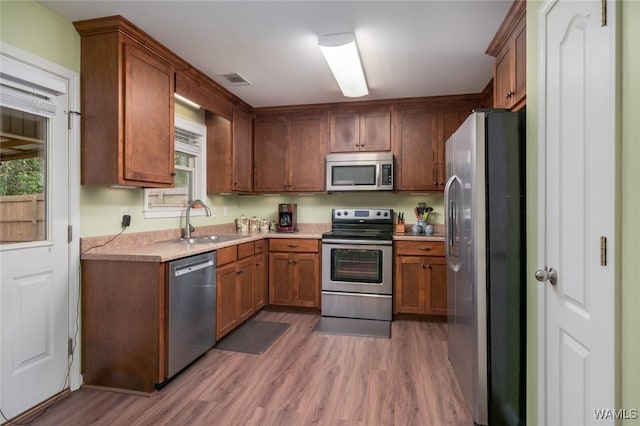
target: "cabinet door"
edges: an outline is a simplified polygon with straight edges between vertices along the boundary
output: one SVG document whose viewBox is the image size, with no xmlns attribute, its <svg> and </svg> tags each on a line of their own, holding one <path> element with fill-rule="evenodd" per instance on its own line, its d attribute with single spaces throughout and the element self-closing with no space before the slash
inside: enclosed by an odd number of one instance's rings
<svg viewBox="0 0 640 426">
<path fill-rule="evenodd" d="M 280 305 L 289 305 L 293 301 L 291 284 L 292 280 L 292 255 L 288 253 L 281 253 L 273 252 L 269 254 L 269 304 Z"/>
<path fill-rule="evenodd" d="M 207 129 L 206 133 L 207 147 L 206 151 L 207 159 L 206 167 L 207 171 L 207 193 L 232 192 L 233 149 L 232 132 L 232 123 L 228 119 L 210 112 L 206 110 L 206 125 Z"/>
<path fill-rule="evenodd" d="M 355 112 L 342 112 L 340 113 L 331 113 L 330 148 L 331 152 L 350 152 L 359 150 L 360 138 L 359 114 Z"/>
<path fill-rule="evenodd" d="M 238 320 L 236 304 L 236 263 L 234 262 L 217 268 L 217 275 L 216 292 L 217 296 L 216 307 L 216 337 L 218 340 L 238 325 Z"/>
<path fill-rule="evenodd" d="M 426 271 L 425 258 L 420 256 L 396 256 L 396 284 L 394 298 L 395 296 L 395 312 L 420 314 L 424 313 L 425 296 L 424 285 Z"/>
<path fill-rule="evenodd" d="M 174 85 L 173 69 L 171 65 L 143 49 L 132 44 L 124 43 L 124 76 L 123 80 L 124 90 L 124 146 L 123 171 L 125 180 L 148 182 L 150 186 L 173 186 L 174 158 L 174 105 L 173 101 Z"/>
<path fill-rule="evenodd" d="M 287 191 L 321 192 L 325 190 L 325 158 L 327 151 L 327 115 L 323 113 L 308 115 L 295 115 L 291 117 L 290 126 L 288 154 L 288 176 Z"/>
<path fill-rule="evenodd" d="M 512 98 L 512 104 L 514 110 L 518 110 L 526 100 L 526 31 L 525 20 L 523 17 L 514 31 L 513 39 L 514 59 L 513 83 L 514 91 L 515 92 Z"/>
<path fill-rule="evenodd" d="M 249 112 L 239 108 L 235 108 L 233 114 L 233 129 L 232 133 L 233 153 L 232 184 L 233 191 L 240 192 L 251 192 L 253 183 L 253 169 L 252 164 L 253 156 L 252 133 L 252 118 Z"/>
<path fill-rule="evenodd" d="M 293 257 L 294 274 L 293 279 L 293 286 L 294 292 L 293 297 L 294 305 L 306 307 L 320 307 L 320 278 L 319 255 L 310 253 L 295 253 Z"/>
<path fill-rule="evenodd" d="M 442 257 L 431 257 L 424 259 L 427 263 L 430 274 L 427 302 L 425 313 L 433 315 L 448 315 L 447 300 L 447 285 L 446 274 L 447 272 L 446 259 Z"/>
<path fill-rule="evenodd" d="M 265 256 L 265 254 L 260 254 L 255 256 L 254 261 L 255 266 L 254 306 L 256 310 L 258 310 L 267 304 L 268 292 L 268 285 L 267 266 Z"/>
<path fill-rule="evenodd" d="M 359 149 L 362 151 L 389 151 L 391 148 L 391 115 L 389 110 L 384 111 L 377 111 L 361 113 L 360 118 L 360 136 Z"/>
<path fill-rule="evenodd" d="M 512 82 L 512 77 L 513 57 L 510 43 L 507 43 L 500 52 L 496 59 L 494 75 L 494 108 L 511 108 L 511 93 L 513 89 Z"/>
<path fill-rule="evenodd" d="M 255 298 L 254 293 L 255 268 L 253 256 L 241 260 L 237 262 L 236 274 L 236 289 L 237 313 L 239 321 L 242 322 L 251 316 L 255 312 L 254 307 L 254 302 Z"/>
<path fill-rule="evenodd" d="M 439 134 L 440 132 L 438 147 L 438 164 L 437 175 L 438 189 L 443 190 L 446 183 L 446 171 L 445 166 L 446 162 L 445 147 L 445 143 L 449 138 L 460 126 L 471 113 L 472 108 L 466 107 L 461 107 L 460 109 L 454 110 L 445 110 L 440 112 L 439 129 Z"/>
<path fill-rule="evenodd" d="M 396 156 L 395 181 L 395 190 L 406 191 L 432 191 L 438 189 L 438 161 L 437 112 L 428 107 L 418 109 L 408 109 L 398 110 L 397 119 L 396 139 L 394 143 Z"/>
<path fill-rule="evenodd" d="M 286 156 L 288 129 L 287 121 L 285 117 L 277 116 L 279 117 L 258 117 L 254 122 L 254 190 L 257 192 L 281 192 L 287 190 L 288 179 L 285 162 Z"/>
</svg>

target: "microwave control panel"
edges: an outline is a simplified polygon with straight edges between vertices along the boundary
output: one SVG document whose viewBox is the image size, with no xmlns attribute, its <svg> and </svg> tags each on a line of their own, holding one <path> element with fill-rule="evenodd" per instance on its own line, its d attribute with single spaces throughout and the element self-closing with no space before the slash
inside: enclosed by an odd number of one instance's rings
<svg viewBox="0 0 640 426">
<path fill-rule="evenodd" d="M 383 186 L 392 185 L 393 176 L 392 169 L 392 165 L 387 163 L 388 164 L 382 164 L 382 184 Z"/>
</svg>

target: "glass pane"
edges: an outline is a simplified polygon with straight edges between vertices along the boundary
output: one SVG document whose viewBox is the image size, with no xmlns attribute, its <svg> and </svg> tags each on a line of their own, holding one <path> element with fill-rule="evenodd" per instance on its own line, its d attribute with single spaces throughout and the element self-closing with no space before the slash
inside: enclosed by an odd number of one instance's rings
<svg viewBox="0 0 640 426">
<path fill-rule="evenodd" d="M 1 122 L 0 129 L 0 244 L 6 244 L 35 241 L 46 240 L 45 224 L 47 175 L 46 174 L 47 118 L 5 107 L 0 107 Z"/>
<path fill-rule="evenodd" d="M 332 185 L 376 185 L 376 165 L 366 165 L 362 166 L 354 165 L 349 166 L 334 166 L 332 169 Z"/>
<path fill-rule="evenodd" d="M 193 155 L 188 154 L 183 152 L 176 151 L 175 154 L 175 165 L 177 166 L 192 167 L 192 161 Z"/>
<path fill-rule="evenodd" d="M 373 283 L 382 283 L 382 250 L 340 249 L 331 249 L 331 280 L 336 281 Z"/>
<path fill-rule="evenodd" d="M 187 205 L 190 199 L 192 199 L 192 186 L 193 172 L 189 170 L 176 169 L 175 184 L 175 188 L 172 189 L 176 192 L 175 196 L 180 196 L 179 201 L 177 197 L 170 203 L 176 203 L 178 202 L 182 205 Z"/>
</svg>

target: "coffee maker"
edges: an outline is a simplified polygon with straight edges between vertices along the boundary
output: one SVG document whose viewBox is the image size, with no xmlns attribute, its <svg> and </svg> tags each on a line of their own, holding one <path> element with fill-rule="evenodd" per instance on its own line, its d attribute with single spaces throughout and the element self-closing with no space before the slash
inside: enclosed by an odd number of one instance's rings
<svg viewBox="0 0 640 426">
<path fill-rule="evenodd" d="M 297 204 L 278 204 L 278 213 L 277 232 L 297 232 Z"/>
</svg>

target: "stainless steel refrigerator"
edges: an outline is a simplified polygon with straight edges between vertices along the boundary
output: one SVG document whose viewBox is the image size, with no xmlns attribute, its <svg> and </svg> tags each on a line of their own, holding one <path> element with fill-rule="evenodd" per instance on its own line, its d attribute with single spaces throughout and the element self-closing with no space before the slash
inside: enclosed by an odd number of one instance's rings
<svg viewBox="0 0 640 426">
<path fill-rule="evenodd" d="M 449 359 L 475 424 L 496 426 L 525 424 L 525 343 L 526 329 L 525 270 L 525 114 L 504 110 L 477 110 L 472 113 L 446 143 L 446 161 L 447 183 L 445 189 L 445 214 L 448 299 L 449 308 L 448 325 Z"/>
</svg>

